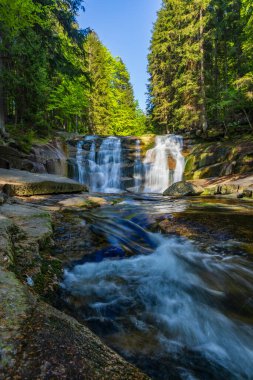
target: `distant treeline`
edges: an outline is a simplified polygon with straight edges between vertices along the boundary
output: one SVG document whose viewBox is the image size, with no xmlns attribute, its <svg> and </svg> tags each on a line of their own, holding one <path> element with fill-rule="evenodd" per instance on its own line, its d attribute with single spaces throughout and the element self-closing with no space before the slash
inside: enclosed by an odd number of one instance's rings
<svg viewBox="0 0 253 380">
<path fill-rule="evenodd" d="M 82 0 L 0 0 L 0 128 L 7 124 L 19 126 L 25 131 L 32 129 L 45 134 L 55 129 L 64 129 L 83 133 L 104 134 L 142 134 L 145 130 L 145 116 L 135 101 L 128 71 L 120 58 L 114 58 L 102 43 L 94 32 L 88 29 L 80 30 L 76 19 L 78 11 L 82 8 Z"/>
<path fill-rule="evenodd" d="M 205 131 L 211 127 L 221 127 L 226 131 L 231 127 L 244 124 L 252 128 L 253 119 L 253 0 L 163 0 L 153 31 L 149 57 L 149 72 L 150 76 L 149 89 L 149 101 L 148 110 L 153 124 L 157 132 L 198 129 Z"/>
</svg>

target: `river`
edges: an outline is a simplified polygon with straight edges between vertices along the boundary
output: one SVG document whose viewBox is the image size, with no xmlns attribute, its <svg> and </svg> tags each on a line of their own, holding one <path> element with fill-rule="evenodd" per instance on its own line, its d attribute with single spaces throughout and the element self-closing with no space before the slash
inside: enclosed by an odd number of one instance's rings
<svg viewBox="0 0 253 380">
<path fill-rule="evenodd" d="M 111 196 L 106 198 L 116 204 L 82 213 L 82 217 L 92 233 L 100 239 L 90 255 L 70 261 L 66 266 L 62 286 L 62 298 L 69 309 L 79 320 L 86 324 L 110 346 L 131 362 L 155 379 L 253 379 L 253 301 L 252 297 L 253 285 L 253 265 L 251 256 L 244 247 L 246 242 L 253 244 L 249 237 L 252 229 L 252 206 L 245 203 L 241 206 L 228 201 L 178 200 L 165 199 L 158 195 Z M 174 232 L 159 233 L 159 224 L 161 220 L 173 221 L 172 225 L 183 221 L 184 227 L 192 224 L 196 233 L 193 238 L 185 238 Z M 240 231 L 238 222 L 243 224 L 244 236 Z M 186 223 L 190 216 L 190 224 Z M 180 219 L 174 219 L 178 214 Z"/>
</svg>

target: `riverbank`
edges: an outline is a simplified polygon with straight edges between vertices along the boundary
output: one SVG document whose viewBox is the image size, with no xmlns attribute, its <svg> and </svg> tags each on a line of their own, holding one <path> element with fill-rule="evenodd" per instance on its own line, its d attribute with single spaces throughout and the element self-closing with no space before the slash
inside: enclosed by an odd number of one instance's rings
<svg viewBox="0 0 253 380">
<path fill-rule="evenodd" d="M 0 207 L 0 228 L 1 234 L 0 257 L 0 296 L 1 300 L 0 365 L 1 379 L 32 379 L 36 378 L 73 379 L 146 379 L 146 376 L 125 361 L 101 342 L 89 329 L 75 319 L 56 309 L 53 305 L 54 294 L 59 286 L 59 282 L 62 275 L 63 261 L 53 254 L 56 249 L 54 238 L 54 219 L 59 217 L 72 208 L 81 211 L 101 206 L 105 202 L 102 197 L 91 197 L 88 194 L 57 196 L 50 202 L 46 201 L 52 196 L 44 196 L 36 198 L 5 198 L 3 203 Z M 70 238 L 69 248 L 72 246 Z"/>
<path fill-rule="evenodd" d="M 75 194 L 47 194 L 28 197 L 2 197 L 4 203 L 0 206 L 1 252 L 0 268 L 1 272 L 0 293 L 2 309 L 1 314 L 1 369 L 5 379 L 28 379 L 37 378 L 46 379 L 49 375 L 56 379 L 80 378 L 91 379 L 136 379 L 157 378 L 158 364 L 156 356 L 138 352 L 134 353 L 130 351 L 139 344 L 131 342 L 129 334 L 122 340 L 104 338 L 106 345 L 97 337 L 103 331 L 107 334 L 107 327 L 96 330 L 92 324 L 87 323 L 76 307 L 80 303 L 68 304 L 71 299 L 69 295 L 59 294 L 59 285 L 63 278 L 63 268 L 68 270 L 84 263 L 126 259 L 146 253 L 151 255 L 154 248 L 148 230 L 161 231 L 170 239 L 180 238 L 190 240 L 205 253 L 224 255 L 251 255 L 253 242 L 251 231 L 252 207 L 241 200 L 221 200 L 215 196 L 203 199 L 198 197 L 179 199 L 164 198 L 160 196 L 118 194 L 114 196 L 84 193 Z M 166 378 L 167 374 L 174 371 L 174 362 L 163 358 L 162 378 Z M 147 376 L 131 365 L 127 361 L 142 369 Z M 124 248 L 120 249 L 116 242 L 119 238 Z M 114 242 L 114 250 L 108 243 L 108 239 Z M 126 224 L 121 225 L 123 218 L 126 218 Z M 142 337 L 147 343 L 146 332 Z M 122 359 L 114 350 L 127 360 Z M 99 323 L 103 323 L 103 317 Z"/>
</svg>

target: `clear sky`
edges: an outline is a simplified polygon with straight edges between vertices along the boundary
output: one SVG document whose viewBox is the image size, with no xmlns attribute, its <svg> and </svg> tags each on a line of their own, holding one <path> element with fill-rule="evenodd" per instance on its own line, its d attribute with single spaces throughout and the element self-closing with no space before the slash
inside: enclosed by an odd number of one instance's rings
<svg viewBox="0 0 253 380">
<path fill-rule="evenodd" d="M 160 7 L 161 0 L 84 0 L 84 5 L 86 9 L 85 13 L 80 13 L 79 22 L 81 28 L 89 27 L 95 30 L 103 43 L 111 52 L 115 56 L 120 56 L 125 63 L 130 73 L 136 99 L 138 100 L 142 109 L 145 110 L 146 98 L 145 94 L 148 75 L 147 74 L 147 57 L 152 27 L 156 17 L 156 13 Z"/>
</svg>

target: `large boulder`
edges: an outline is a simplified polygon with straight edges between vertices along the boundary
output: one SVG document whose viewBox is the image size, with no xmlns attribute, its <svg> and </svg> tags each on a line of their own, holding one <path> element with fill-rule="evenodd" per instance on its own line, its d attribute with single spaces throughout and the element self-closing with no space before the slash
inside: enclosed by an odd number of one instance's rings
<svg viewBox="0 0 253 380">
<path fill-rule="evenodd" d="M 182 181 L 175 183 L 165 190 L 163 194 L 165 196 L 172 196 L 176 197 L 187 196 L 196 196 L 201 195 L 204 191 L 204 190 L 201 186 L 194 184 L 190 182 Z"/>
</svg>

